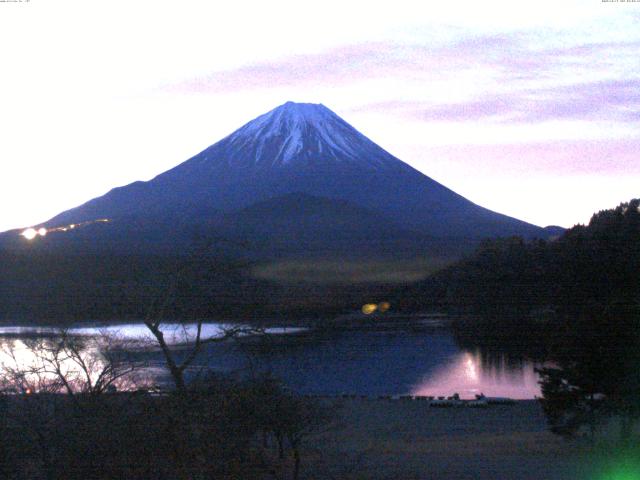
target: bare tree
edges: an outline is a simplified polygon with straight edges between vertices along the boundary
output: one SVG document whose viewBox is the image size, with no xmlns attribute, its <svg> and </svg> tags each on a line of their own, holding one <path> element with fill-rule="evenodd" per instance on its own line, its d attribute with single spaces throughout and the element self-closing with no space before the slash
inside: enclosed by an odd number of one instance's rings
<svg viewBox="0 0 640 480">
<path fill-rule="evenodd" d="M 132 389 L 136 383 L 134 373 L 138 371 L 140 366 L 130 358 L 130 349 L 134 346 L 133 342 L 118 334 L 114 334 L 102 331 L 96 336 L 71 336 L 67 330 L 61 330 L 55 338 L 41 343 L 35 353 L 40 355 L 45 374 L 53 375 L 61 384 L 69 395 L 84 394 L 95 396 L 112 391 Z"/>
<path fill-rule="evenodd" d="M 15 339 L 8 339 L 3 342 L 1 349 L 2 356 L 0 363 L 0 388 L 3 393 L 28 395 L 36 392 L 49 393 L 59 392 L 62 386 L 59 378 L 47 375 L 45 371 L 45 362 L 36 345 L 44 341 L 39 339 L 34 341 Z"/>
<path fill-rule="evenodd" d="M 312 436 L 320 433 L 329 428 L 330 422 L 329 410 L 317 403 L 303 398 L 290 396 L 287 403 L 285 412 L 288 420 L 284 426 L 285 435 L 291 448 L 294 461 L 293 479 L 298 480 L 301 466 L 301 451 L 306 441 Z"/>
<path fill-rule="evenodd" d="M 270 377 L 265 377 L 260 380 L 254 380 L 254 393 L 258 398 L 253 410 L 259 421 L 261 428 L 270 433 L 276 441 L 278 456 L 280 460 L 284 459 L 286 446 L 289 445 L 293 461 L 293 480 L 298 480 L 301 468 L 302 452 L 306 441 L 313 436 L 324 432 L 333 427 L 335 418 L 335 405 L 327 406 L 314 399 L 302 397 L 291 392 L 279 381 Z M 266 447 L 268 443 L 264 437 L 262 446 Z"/>
<path fill-rule="evenodd" d="M 203 320 L 199 320 L 192 324 L 179 324 L 180 334 L 168 339 L 167 332 L 172 328 L 160 318 L 151 319 L 147 318 L 144 323 L 154 337 L 163 355 L 164 360 L 175 387 L 178 392 L 186 391 L 185 371 L 193 366 L 194 362 L 207 344 L 224 342 L 243 334 L 262 331 L 254 328 L 238 326 L 220 329 L 220 334 L 212 336 L 203 336 Z M 179 350 L 182 355 L 178 355 Z"/>
<path fill-rule="evenodd" d="M 207 270 L 212 265 L 202 259 L 211 259 L 210 250 L 213 242 L 224 242 L 224 239 L 217 238 L 197 241 L 190 254 L 176 261 L 171 271 L 154 285 L 147 285 L 145 296 L 148 306 L 143 322 L 153 337 L 163 356 L 164 362 L 177 392 L 186 392 L 185 372 L 194 366 L 197 359 L 208 344 L 220 343 L 243 336 L 264 334 L 264 329 L 256 327 L 235 325 L 217 328 L 214 334 L 206 335 L 203 328 L 206 324 L 204 315 L 196 315 L 195 319 L 167 319 L 167 314 L 173 304 L 181 297 L 205 297 L 211 293 L 205 290 Z M 198 298 L 198 303 L 203 303 L 202 298 Z"/>
</svg>

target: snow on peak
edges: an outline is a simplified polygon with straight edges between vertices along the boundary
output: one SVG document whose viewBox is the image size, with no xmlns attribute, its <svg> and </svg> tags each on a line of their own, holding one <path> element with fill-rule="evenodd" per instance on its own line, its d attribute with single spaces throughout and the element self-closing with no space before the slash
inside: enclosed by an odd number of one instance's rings
<svg viewBox="0 0 640 480">
<path fill-rule="evenodd" d="M 369 167 L 378 168 L 391 156 L 322 104 L 298 103 L 289 101 L 251 121 L 229 136 L 227 140 L 232 148 L 251 153 L 254 164 L 285 165 L 300 161 L 320 161 L 361 162 L 364 157 Z"/>
<path fill-rule="evenodd" d="M 290 101 L 258 117 L 241 128 L 237 133 L 241 133 L 245 135 L 277 136 L 282 134 L 286 131 L 293 133 L 306 127 L 311 126 L 320 129 L 332 122 L 342 122 L 342 120 L 333 112 L 321 104 L 301 103 L 296 103 Z"/>
</svg>

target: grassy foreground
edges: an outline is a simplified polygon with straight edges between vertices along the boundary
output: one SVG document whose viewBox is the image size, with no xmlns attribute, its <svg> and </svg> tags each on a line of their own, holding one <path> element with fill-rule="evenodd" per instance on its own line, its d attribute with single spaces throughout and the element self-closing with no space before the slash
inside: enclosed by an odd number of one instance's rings
<svg viewBox="0 0 640 480">
<path fill-rule="evenodd" d="M 584 473 L 592 469 L 587 460 L 589 447 L 580 442 L 568 442 L 549 433 L 546 429 L 545 419 L 537 401 L 523 401 L 511 406 L 493 406 L 481 409 L 467 408 L 433 408 L 422 402 L 356 399 L 341 399 L 335 426 L 325 433 L 308 440 L 300 478 L 313 479 L 435 479 L 441 480 L 528 479 L 563 480 L 591 478 Z"/>
</svg>

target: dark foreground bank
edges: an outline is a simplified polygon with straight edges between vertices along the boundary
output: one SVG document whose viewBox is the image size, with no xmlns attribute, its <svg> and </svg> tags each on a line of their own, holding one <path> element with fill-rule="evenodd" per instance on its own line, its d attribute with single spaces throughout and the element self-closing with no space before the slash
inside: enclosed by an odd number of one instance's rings
<svg viewBox="0 0 640 480">
<path fill-rule="evenodd" d="M 613 478 L 617 468 L 638 475 L 638 463 L 631 454 L 623 454 L 604 438 L 593 443 L 583 440 L 566 441 L 548 432 L 543 413 L 537 401 L 519 401 L 509 405 L 492 405 L 482 408 L 434 408 L 424 401 L 363 398 L 298 397 L 268 381 L 248 384 L 216 385 L 214 390 L 207 389 L 181 394 L 156 395 L 147 393 L 102 395 L 97 397 L 36 394 L 1 396 L 2 478 L 23 479 L 148 479 L 210 478 L 231 479 L 416 479 L 461 480 L 532 479 L 559 480 Z"/>
<path fill-rule="evenodd" d="M 315 438 L 308 448 L 303 479 L 374 479 L 505 480 L 513 479 L 526 480 L 564 480 L 600 478 L 599 473 L 605 471 L 609 460 L 613 459 L 609 445 L 602 442 L 594 446 L 582 440 L 566 441 L 548 432 L 544 415 L 537 401 L 518 401 L 514 405 L 494 406 L 482 409 L 466 408 L 432 408 L 425 402 L 407 401 L 367 400 L 361 398 L 340 400 L 339 420 L 335 428 Z"/>
</svg>

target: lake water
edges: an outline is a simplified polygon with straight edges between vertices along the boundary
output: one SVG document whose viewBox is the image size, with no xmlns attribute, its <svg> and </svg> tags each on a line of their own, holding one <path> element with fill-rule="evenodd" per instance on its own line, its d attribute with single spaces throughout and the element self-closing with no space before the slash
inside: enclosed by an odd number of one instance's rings
<svg viewBox="0 0 640 480">
<path fill-rule="evenodd" d="M 350 331 L 332 335 L 300 334 L 300 329 L 271 328 L 264 342 L 244 341 L 209 345 L 199 358 L 190 374 L 208 368 L 221 372 L 237 372 L 246 374 L 267 371 L 284 380 L 292 389 L 301 393 L 318 394 L 402 395 L 407 394 L 440 396 L 459 393 L 462 398 L 473 398 L 475 394 L 483 393 L 488 396 L 505 396 L 517 399 L 530 399 L 541 394 L 533 363 L 494 354 L 490 356 L 480 350 L 472 351 L 461 349 L 447 331 L 440 330 L 416 332 L 396 331 Z M 52 334 L 51 330 L 20 327 L 1 327 L 0 332 L 0 343 L 5 351 L 9 345 L 20 350 L 19 360 L 27 365 L 29 356 L 18 337 L 27 335 L 34 336 Z M 70 333 L 91 336 L 106 331 L 124 338 L 150 338 L 144 326 L 137 324 L 109 326 L 105 328 L 84 327 L 70 330 Z M 152 375 L 161 375 L 162 358 L 156 350 L 138 353 L 149 363 Z M 195 330 L 192 325 L 185 330 L 176 325 L 167 336 L 178 344 Z M 228 324 L 207 324 L 204 329 L 206 335 L 218 335 Z"/>
</svg>

